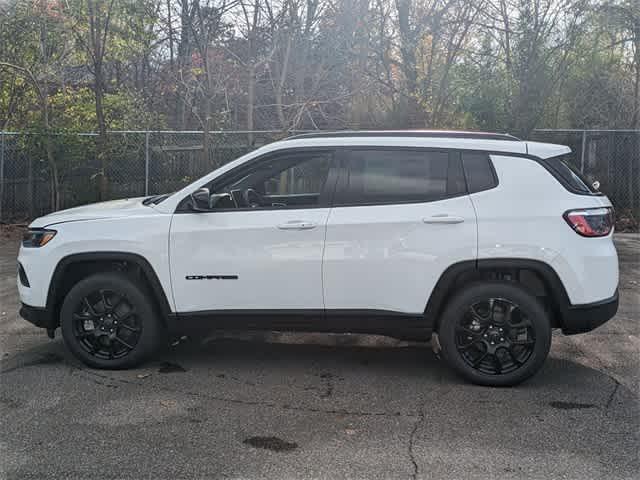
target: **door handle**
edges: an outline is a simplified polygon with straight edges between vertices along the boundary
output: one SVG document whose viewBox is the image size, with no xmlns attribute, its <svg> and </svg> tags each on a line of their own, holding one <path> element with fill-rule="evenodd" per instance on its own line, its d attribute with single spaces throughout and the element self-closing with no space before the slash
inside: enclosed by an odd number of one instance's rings
<svg viewBox="0 0 640 480">
<path fill-rule="evenodd" d="M 318 225 L 316 223 L 308 221 L 292 221 L 277 225 L 277 228 L 283 230 L 309 230 L 314 228 Z"/>
<path fill-rule="evenodd" d="M 424 218 L 423 217 L 423 222 L 427 224 L 455 224 L 464 222 L 464 218 L 459 216 L 453 216 L 446 214 L 439 214 Z"/>
</svg>

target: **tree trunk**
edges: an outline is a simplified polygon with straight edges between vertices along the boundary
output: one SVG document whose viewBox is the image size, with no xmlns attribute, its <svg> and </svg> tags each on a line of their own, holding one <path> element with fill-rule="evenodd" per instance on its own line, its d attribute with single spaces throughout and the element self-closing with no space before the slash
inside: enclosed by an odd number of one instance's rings
<svg viewBox="0 0 640 480">
<path fill-rule="evenodd" d="M 636 129 L 640 129 L 640 18 L 638 18 L 636 23 L 634 26 L 635 34 L 634 45 L 634 61 L 633 63 L 635 68 L 634 91 L 632 126 Z"/>
<path fill-rule="evenodd" d="M 188 0 L 182 0 L 181 4 L 180 23 L 181 21 L 180 37 L 177 54 L 177 70 L 176 109 L 176 125 L 178 129 L 184 130 L 187 126 L 189 112 L 187 107 L 190 103 L 187 98 L 187 91 L 183 79 L 189 64 L 192 52 L 191 29 L 192 16 L 190 10 Z"/>
<path fill-rule="evenodd" d="M 255 91 L 255 75 L 256 77 L 255 66 L 252 60 L 248 70 L 248 90 L 247 113 L 247 121 L 248 139 L 249 147 L 253 146 L 254 140 L 253 136 L 254 124 Z"/>
<path fill-rule="evenodd" d="M 414 123 L 415 117 L 419 109 L 417 99 L 417 78 L 414 33 L 410 25 L 410 18 L 411 0 L 397 0 L 396 4 L 398 20 L 398 29 L 400 40 L 400 51 L 402 62 L 402 70 L 406 89 L 401 108 L 406 111 L 400 112 L 404 118 L 397 119 L 401 124 L 397 127 L 410 127 Z"/>
<path fill-rule="evenodd" d="M 98 135 L 96 144 L 98 164 L 100 165 L 99 198 L 103 201 L 108 199 L 109 182 L 107 175 L 108 154 L 107 152 L 108 144 L 106 124 L 104 113 L 103 100 L 104 96 L 103 83 L 103 74 L 101 62 L 96 62 L 95 71 L 95 80 L 94 89 L 96 114 L 98 125 Z"/>
</svg>

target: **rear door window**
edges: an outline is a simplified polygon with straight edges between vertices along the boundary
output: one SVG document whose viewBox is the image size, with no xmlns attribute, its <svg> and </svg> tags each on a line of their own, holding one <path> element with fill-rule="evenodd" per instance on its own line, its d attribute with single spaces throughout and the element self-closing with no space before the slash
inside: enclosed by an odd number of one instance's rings
<svg viewBox="0 0 640 480">
<path fill-rule="evenodd" d="M 461 164 L 457 156 L 452 156 L 446 151 L 409 150 L 397 149 L 354 149 L 349 152 L 346 171 L 344 173 L 336 203 L 345 205 L 372 204 L 407 203 L 427 202 L 465 193 L 465 187 Z"/>
</svg>

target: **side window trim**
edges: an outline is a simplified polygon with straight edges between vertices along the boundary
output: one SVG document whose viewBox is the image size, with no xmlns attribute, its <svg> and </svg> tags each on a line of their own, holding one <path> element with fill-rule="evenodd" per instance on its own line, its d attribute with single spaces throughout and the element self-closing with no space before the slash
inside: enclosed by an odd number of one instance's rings
<svg viewBox="0 0 640 480">
<path fill-rule="evenodd" d="M 316 205 L 272 207 L 249 208 L 251 207 L 217 209 L 205 212 L 194 212 L 188 206 L 190 200 L 189 196 L 182 199 L 173 213 L 210 214 L 226 212 L 269 211 L 326 208 L 331 208 L 337 181 L 337 163 L 339 155 L 339 149 L 330 147 L 303 147 L 282 149 L 266 153 L 225 173 L 201 187 L 211 186 L 213 190 L 221 185 L 227 184 L 231 181 L 238 180 L 245 176 L 262 163 L 270 161 L 276 157 L 294 155 L 298 153 L 306 154 L 321 153 L 326 153 L 330 155 L 330 166 L 324 186 L 320 192 L 319 199 Z"/>
<path fill-rule="evenodd" d="M 440 196 L 436 198 L 427 198 L 419 200 L 414 199 L 406 200 L 376 201 L 368 202 L 353 202 L 348 199 L 348 179 L 350 171 L 350 165 L 351 153 L 354 151 L 371 150 L 376 151 L 399 151 L 447 153 L 449 164 L 457 159 L 460 163 L 460 167 L 464 178 L 464 171 L 459 150 L 444 148 L 414 147 L 392 146 L 365 146 L 347 147 L 340 149 L 337 169 L 339 173 L 333 198 L 332 207 L 347 207 L 370 206 L 393 205 L 411 204 L 430 203 L 458 197 L 468 195 L 466 180 L 464 182 L 464 187 L 461 192 L 453 194 Z"/>
</svg>

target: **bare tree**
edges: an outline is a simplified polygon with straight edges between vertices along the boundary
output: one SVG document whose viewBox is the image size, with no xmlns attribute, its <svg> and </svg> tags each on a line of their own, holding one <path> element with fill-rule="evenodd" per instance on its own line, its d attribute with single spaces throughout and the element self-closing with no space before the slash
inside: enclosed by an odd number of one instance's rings
<svg viewBox="0 0 640 480">
<path fill-rule="evenodd" d="M 77 43 L 88 59 L 87 65 L 94 79 L 93 86 L 95 101 L 95 108 L 98 130 L 96 145 L 98 161 L 100 165 L 100 197 L 105 200 L 108 195 L 108 179 L 107 175 L 108 155 L 107 121 L 105 117 L 104 100 L 106 86 L 105 75 L 105 58 L 111 34 L 112 24 L 112 18 L 114 14 L 115 0 L 79 0 L 67 3 L 67 13 L 71 21 L 71 28 Z"/>
</svg>

